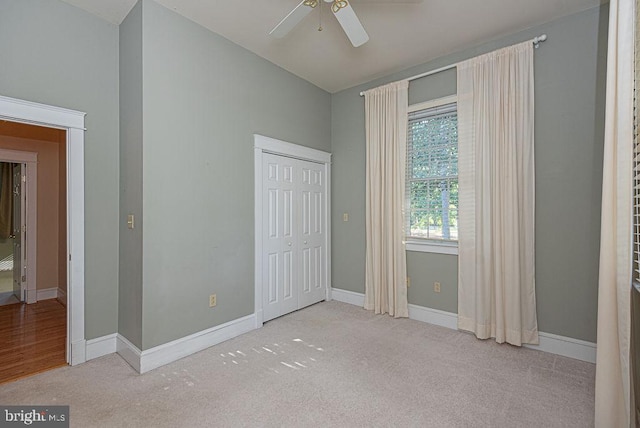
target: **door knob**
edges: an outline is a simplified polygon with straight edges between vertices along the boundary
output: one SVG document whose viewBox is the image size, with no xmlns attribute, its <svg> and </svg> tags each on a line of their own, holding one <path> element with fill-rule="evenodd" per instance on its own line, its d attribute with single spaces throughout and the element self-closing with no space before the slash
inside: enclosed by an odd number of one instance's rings
<svg viewBox="0 0 640 428">
<path fill-rule="evenodd" d="M 291 246 L 293 244 L 290 242 L 289 241 L 288 246 Z"/>
<path fill-rule="evenodd" d="M 304 244 L 307 244 L 307 241 L 304 241 Z"/>
</svg>

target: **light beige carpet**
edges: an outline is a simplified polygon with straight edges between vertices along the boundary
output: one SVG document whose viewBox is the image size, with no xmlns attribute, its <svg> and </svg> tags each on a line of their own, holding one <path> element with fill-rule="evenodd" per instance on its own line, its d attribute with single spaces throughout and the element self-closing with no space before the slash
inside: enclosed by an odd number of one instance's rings
<svg viewBox="0 0 640 428">
<path fill-rule="evenodd" d="M 387 316 L 378 316 L 357 307 L 337 302 L 319 304 L 267 323 L 264 327 L 143 375 L 138 375 L 118 355 L 110 355 L 73 368 L 66 367 L 0 386 L 0 404 L 69 404 L 71 408 L 71 426 L 78 427 L 319 427 L 588 427 L 593 425 L 595 365 L 536 351 L 477 340 L 471 335 L 407 319 L 395 320 Z"/>
</svg>

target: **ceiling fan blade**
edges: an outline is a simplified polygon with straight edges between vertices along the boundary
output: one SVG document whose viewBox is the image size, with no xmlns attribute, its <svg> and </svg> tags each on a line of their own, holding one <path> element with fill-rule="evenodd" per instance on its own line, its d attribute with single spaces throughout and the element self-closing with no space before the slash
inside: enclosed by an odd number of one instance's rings
<svg viewBox="0 0 640 428">
<path fill-rule="evenodd" d="M 269 34 L 277 38 L 282 38 L 287 34 L 305 17 L 313 10 L 313 7 L 305 5 L 305 1 L 303 0 L 275 27 L 271 31 Z"/>
<path fill-rule="evenodd" d="M 337 10 L 334 14 L 340 24 L 354 47 L 358 47 L 370 40 L 368 35 L 354 11 L 349 2 L 343 2 L 347 4 Z"/>
</svg>

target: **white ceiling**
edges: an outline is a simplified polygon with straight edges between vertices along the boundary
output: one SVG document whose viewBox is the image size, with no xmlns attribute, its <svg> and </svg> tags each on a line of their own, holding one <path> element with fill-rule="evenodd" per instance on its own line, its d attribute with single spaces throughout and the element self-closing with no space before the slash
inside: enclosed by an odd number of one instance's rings
<svg viewBox="0 0 640 428">
<path fill-rule="evenodd" d="M 606 0 L 353 0 L 352 5 L 370 37 L 369 42 L 358 48 L 353 48 L 325 3 L 322 8 L 322 32 L 317 31 L 319 16 L 317 8 L 283 39 L 274 39 L 267 34 L 300 0 L 157 0 L 155 1 L 291 72 L 332 93 L 489 40 L 599 5 Z M 135 0 L 63 0 L 119 25 L 135 3 Z"/>
</svg>

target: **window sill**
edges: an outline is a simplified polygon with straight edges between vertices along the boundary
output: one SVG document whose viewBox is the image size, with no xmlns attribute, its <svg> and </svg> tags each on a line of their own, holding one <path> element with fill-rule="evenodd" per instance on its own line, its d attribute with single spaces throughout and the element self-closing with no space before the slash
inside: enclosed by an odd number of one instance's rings
<svg viewBox="0 0 640 428">
<path fill-rule="evenodd" d="M 430 241 L 426 242 L 417 240 L 406 240 L 406 251 L 421 252 L 443 254 L 454 255 L 458 255 L 458 246 L 457 242 L 451 243 L 442 243 Z"/>
</svg>

